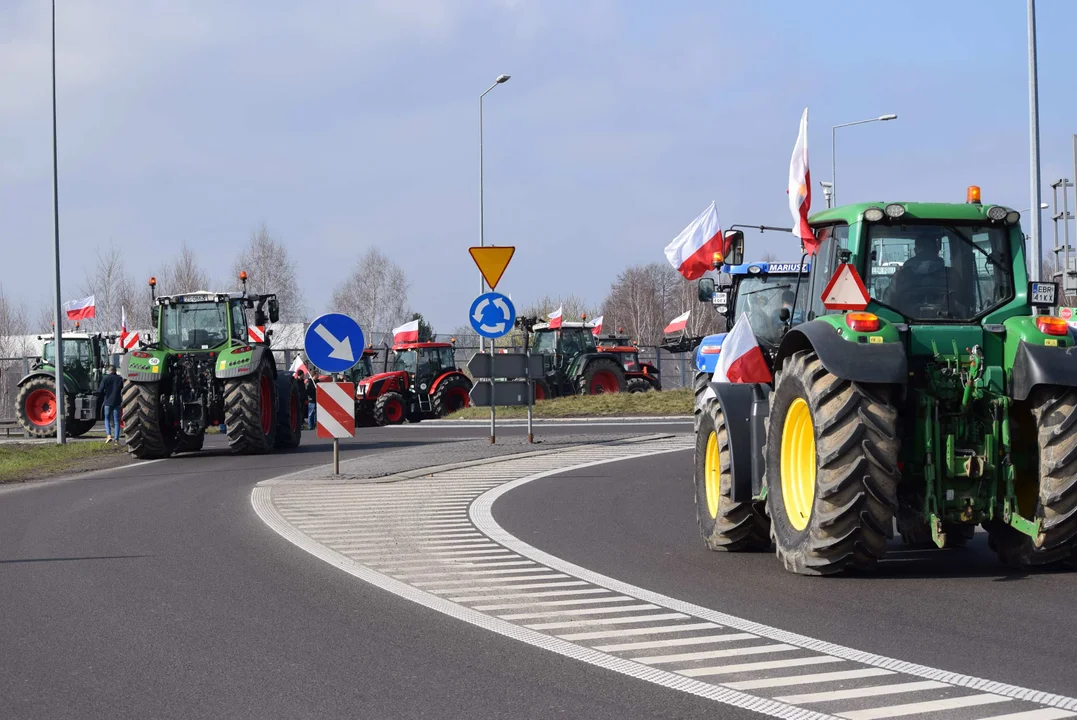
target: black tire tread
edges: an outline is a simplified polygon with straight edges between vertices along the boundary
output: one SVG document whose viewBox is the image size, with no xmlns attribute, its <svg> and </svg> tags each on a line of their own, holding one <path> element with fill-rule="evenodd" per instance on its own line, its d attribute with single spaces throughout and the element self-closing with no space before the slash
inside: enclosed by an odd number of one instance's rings
<svg viewBox="0 0 1077 720">
<path fill-rule="evenodd" d="M 386 426 L 394 424 L 402 424 L 406 418 L 402 415 L 399 423 L 392 423 L 386 418 L 385 409 L 393 397 L 399 400 L 406 416 L 407 403 L 405 398 L 401 393 L 394 391 L 389 391 L 384 393 L 375 401 L 373 412 L 374 422 L 379 426 Z"/>
<path fill-rule="evenodd" d="M 626 392 L 633 393 L 649 392 L 654 389 L 652 384 L 644 378 L 634 377 L 626 380 Z"/>
<path fill-rule="evenodd" d="M 128 452 L 139 459 L 157 459 L 169 457 L 175 451 L 175 438 L 166 436 L 163 426 L 162 409 L 159 404 L 159 383 L 138 383 L 126 382 L 123 389 L 121 410 L 124 426 L 124 433 Z"/>
<path fill-rule="evenodd" d="M 299 447 L 302 437 L 302 430 L 306 416 L 306 406 L 305 391 L 302 384 L 288 373 L 279 371 L 276 381 L 277 387 L 277 405 L 275 447 L 279 449 L 293 449 Z M 292 428 L 291 419 L 290 404 L 293 397 L 300 403 L 297 414 L 297 425 Z"/>
<path fill-rule="evenodd" d="M 260 385 L 261 377 L 271 372 L 266 362 L 254 372 L 242 377 L 226 381 L 225 396 L 225 417 L 229 446 L 233 454 L 262 454 L 271 450 L 274 446 L 276 422 L 268 435 L 263 432 L 261 427 L 260 398 L 261 390 Z"/>
<path fill-rule="evenodd" d="M 433 415 L 438 418 L 443 418 L 449 414 L 446 403 L 449 391 L 453 388 L 458 387 L 463 387 L 466 392 L 470 392 L 472 385 L 465 375 L 460 374 L 448 377 L 443 380 L 436 391 L 431 398 L 431 407 Z"/>
<path fill-rule="evenodd" d="M 594 376 L 603 371 L 611 372 L 617 380 L 618 392 L 623 392 L 626 386 L 623 365 L 609 358 L 597 357 L 589 361 L 584 368 L 583 372 L 576 378 L 576 390 L 578 395 L 590 395 L 589 390 Z"/>
<path fill-rule="evenodd" d="M 46 375 L 41 374 L 32 378 L 20 387 L 16 399 L 16 416 L 27 437 L 38 438 L 45 438 L 56 437 L 56 422 L 46 426 L 39 426 L 30 422 L 26 412 L 26 401 L 30 393 L 39 389 L 48 389 L 55 395 L 55 380 Z M 70 417 L 73 413 L 73 400 L 70 394 L 65 394 L 66 405 L 70 406 L 66 417 Z"/>
</svg>

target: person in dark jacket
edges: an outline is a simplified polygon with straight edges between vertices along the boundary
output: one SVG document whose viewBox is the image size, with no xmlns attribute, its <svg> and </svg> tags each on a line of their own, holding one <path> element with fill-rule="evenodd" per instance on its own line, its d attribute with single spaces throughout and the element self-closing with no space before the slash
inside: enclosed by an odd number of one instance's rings
<svg viewBox="0 0 1077 720">
<path fill-rule="evenodd" d="M 305 392 L 308 404 L 308 430 L 312 430 L 316 429 L 316 385 L 310 374 L 308 373 L 305 380 Z"/>
<path fill-rule="evenodd" d="M 98 391 L 102 397 L 106 437 L 105 443 L 113 442 L 120 443 L 120 424 L 119 420 L 122 398 L 123 380 L 117 375 L 115 366 L 109 366 L 106 374 L 102 379 Z"/>
</svg>

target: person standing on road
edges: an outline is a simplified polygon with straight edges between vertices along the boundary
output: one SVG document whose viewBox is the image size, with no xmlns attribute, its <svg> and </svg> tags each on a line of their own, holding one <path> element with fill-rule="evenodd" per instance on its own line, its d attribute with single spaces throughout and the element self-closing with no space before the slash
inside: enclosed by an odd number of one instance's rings
<svg viewBox="0 0 1077 720">
<path fill-rule="evenodd" d="M 308 430 L 312 430 L 316 429 L 316 385 L 311 375 L 307 372 L 305 380 L 305 391 L 308 403 Z"/>
<path fill-rule="evenodd" d="M 119 445 L 120 439 L 120 429 L 119 418 L 122 395 L 123 381 L 116 373 L 116 367 L 110 365 L 105 376 L 102 379 L 98 391 L 102 397 L 106 437 L 105 443 L 114 442 Z"/>
</svg>

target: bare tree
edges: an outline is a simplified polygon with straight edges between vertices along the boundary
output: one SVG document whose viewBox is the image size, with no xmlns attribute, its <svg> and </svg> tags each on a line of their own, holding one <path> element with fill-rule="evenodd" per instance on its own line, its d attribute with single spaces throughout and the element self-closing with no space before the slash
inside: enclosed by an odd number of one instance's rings
<svg viewBox="0 0 1077 720">
<path fill-rule="evenodd" d="M 778 256 L 772 252 L 766 250 L 761 257 L 761 262 L 774 262 L 778 260 Z"/>
<path fill-rule="evenodd" d="M 707 306 L 699 305 L 695 284 L 686 280 L 671 266 L 659 262 L 642 266 L 630 266 L 620 273 L 612 285 L 609 294 L 603 304 L 602 311 L 607 326 L 620 328 L 643 345 L 656 345 L 662 341 L 664 329 L 673 318 L 688 310 L 692 311 L 688 321 L 687 331 L 691 336 L 718 332 L 721 326 L 720 317 Z"/>
<path fill-rule="evenodd" d="M 403 322 L 407 316 L 407 293 L 409 285 L 404 270 L 394 263 L 377 248 L 371 248 L 359 258 L 350 276 L 333 291 L 332 304 L 334 310 L 348 314 L 354 318 L 371 338 L 376 334 L 389 334 L 393 327 Z"/>
<path fill-rule="evenodd" d="M 183 241 L 179 252 L 165 268 L 158 280 L 159 291 L 163 294 L 169 294 L 186 293 L 210 289 L 208 276 L 199 264 L 196 254 L 187 242 Z"/>
<path fill-rule="evenodd" d="M 30 348 L 25 347 L 23 336 L 29 332 L 25 307 L 10 301 L 0 286 L 0 358 L 23 356 Z"/>
<path fill-rule="evenodd" d="M 562 308 L 564 321 L 578 321 L 584 313 L 589 318 L 594 316 L 593 308 L 585 299 L 575 295 L 557 296 L 559 297 L 544 296 L 522 308 L 517 314 L 521 317 L 528 317 L 533 316 L 538 318 L 540 322 L 545 322 L 548 318 L 548 314 Z"/>
<path fill-rule="evenodd" d="M 279 299 L 281 320 L 292 322 L 302 321 L 306 315 L 303 299 L 298 286 L 296 262 L 292 259 L 284 245 L 271 235 L 264 221 L 258 228 L 251 233 L 247 245 L 236 259 L 233 268 L 233 277 L 238 277 L 241 271 L 247 271 L 249 288 L 257 294 L 275 293 Z"/>
<path fill-rule="evenodd" d="M 87 331 L 116 331 L 120 328 L 122 312 L 120 308 L 126 308 L 129 316 L 129 326 L 132 322 L 131 315 L 135 308 L 127 306 L 127 301 L 132 298 L 133 290 L 131 280 L 125 269 L 121 252 L 111 241 L 107 249 L 98 249 L 96 266 L 87 272 L 81 292 L 95 297 L 95 318 L 84 322 L 82 327 Z"/>
</svg>

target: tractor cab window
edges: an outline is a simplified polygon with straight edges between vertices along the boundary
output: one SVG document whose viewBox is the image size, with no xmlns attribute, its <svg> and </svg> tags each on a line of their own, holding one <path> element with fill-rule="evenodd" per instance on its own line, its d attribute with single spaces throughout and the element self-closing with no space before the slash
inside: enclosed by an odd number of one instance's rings
<svg viewBox="0 0 1077 720">
<path fill-rule="evenodd" d="M 161 341 L 165 347 L 175 350 L 189 350 L 210 349 L 223 344 L 228 340 L 229 312 L 228 305 L 223 303 L 190 303 L 188 304 L 171 304 L 161 307 Z"/>
<path fill-rule="evenodd" d="M 454 349 L 455 348 L 449 347 L 437 349 L 440 356 L 439 366 L 442 371 L 456 367 Z"/>
<path fill-rule="evenodd" d="M 911 320 L 971 320 L 1013 298 L 1013 277 L 1008 255 L 1007 230 L 1001 227 L 940 223 L 899 225 L 874 224 L 869 226 L 868 233 L 870 251 L 867 284 L 872 298 L 898 311 Z"/>
<path fill-rule="evenodd" d="M 565 355 L 574 356 L 584 352 L 584 346 L 582 340 L 582 334 L 571 330 L 562 330 L 561 335 L 561 345 L 560 352 Z"/>
<path fill-rule="evenodd" d="M 244 311 L 240 303 L 232 303 L 232 331 L 233 339 L 243 342 L 247 342 L 247 325 Z"/>
<path fill-rule="evenodd" d="M 423 348 L 418 351 L 417 366 L 416 375 L 423 377 L 431 377 L 439 374 L 440 368 L 441 356 L 440 349 L 434 348 Z"/>
<path fill-rule="evenodd" d="M 69 371 L 91 371 L 94 365 L 91 344 L 87 339 L 65 339 L 63 343 L 63 361 L 65 369 Z M 43 348 L 43 359 L 46 363 L 55 364 L 55 341 L 48 341 Z"/>
<path fill-rule="evenodd" d="M 638 357 L 638 353 L 634 352 L 621 352 L 622 363 L 625 370 L 631 372 L 638 371 L 639 367 Z"/>
<path fill-rule="evenodd" d="M 556 353 L 557 331 L 540 331 L 533 334 L 532 341 L 532 345 L 531 352 L 537 354 L 549 354 L 551 355 Z"/>
<path fill-rule="evenodd" d="M 849 226 L 845 224 L 837 224 L 815 228 L 816 236 L 820 244 L 817 252 L 812 259 L 813 264 L 810 283 L 802 284 L 801 291 L 807 288 L 808 312 L 805 320 L 811 320 L 818 316 L 827 314 L 831 312 L 823 305 L 821 295 L 837 264 L 838 250 L 848 250 Z"/>
<path fill-rule="evenodd" d="M 417 351 L 412 349 L 410 350 L 400 350 L 394 351 L 393 365 L 392 366 L 393 371 L 402 371 L 412 373 L 416 372 L 417 364 Z"/>
<path fill-rule="evenodd" d="M 750 325 L 757 339 L 763 344 L 775 347 L 781 342 L 783 324 L 780 316 L 782 307 L 790 307 L 793 324 L 802 322 L 807 300 L 807 274 L 803 277 L 799 291 L 797 291 L 797 276 L 783 275 L 749 275 L 742 280 L 738 289 L 735 308 L 732 318 L 734 323 L 741 315 L 747 314 Z"/>
</svg>

